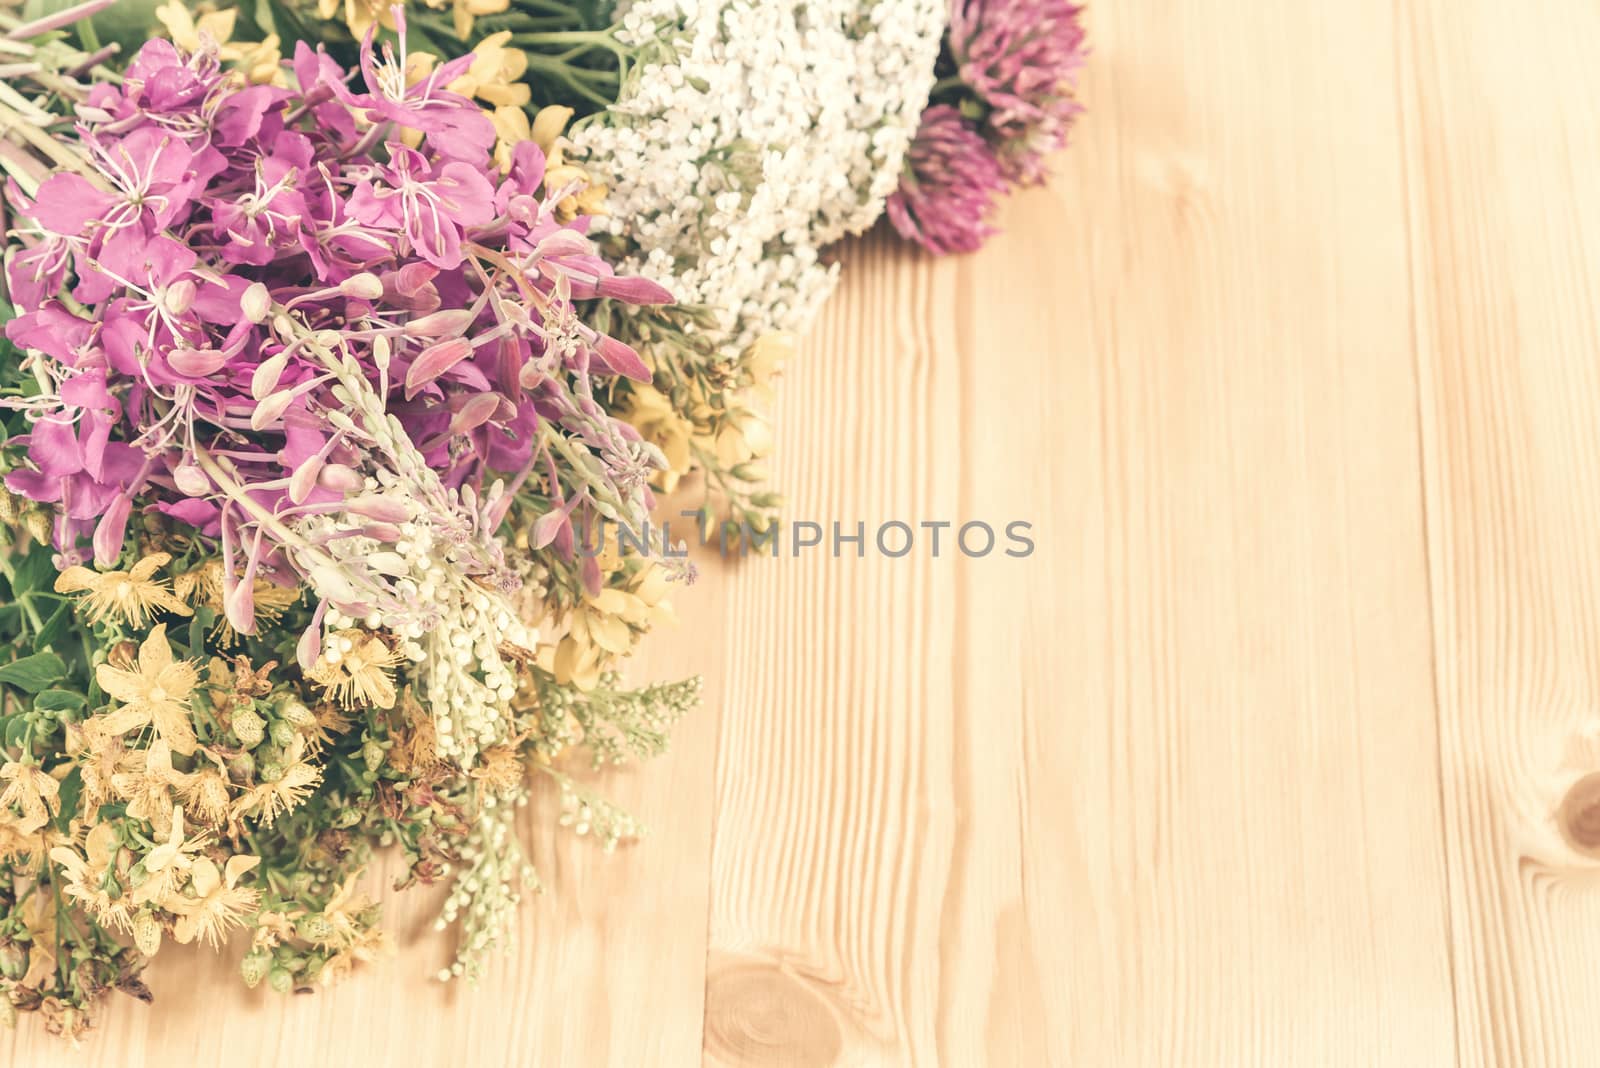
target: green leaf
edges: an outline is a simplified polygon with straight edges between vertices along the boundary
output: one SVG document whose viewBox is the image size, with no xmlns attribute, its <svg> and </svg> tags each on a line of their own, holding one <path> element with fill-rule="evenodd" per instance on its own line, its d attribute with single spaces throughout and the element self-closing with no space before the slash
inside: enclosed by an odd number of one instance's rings
<svg viewBox="0 0 1600 1068">
<path fill-rule="evenodd" d="M 34 707 L 39 710 L 50 711 L 74 711 L 84 708 L 87 704 L 86 696 L 75 691 L 60 689 L 47 689 L 39 692 L 34 701 Z"/>
<path fill-rule="evenodd" d="M 188 641 L 188 652 L 190 656 L 201 656 L 205 649 L 205 634 L 215 620 L 216 615 L 215 611 L 205 606 L 200 606 L 195 609 L 189 628 Z"/>
<path fill-rule="evenodd" d="M 28 693 L 35 693 L 66 676 L 66 666 L 60 657 L 52 653 L 36 653 L 0 666 L 0 683 L 9 684 Z"/>
<path fill-rule="evenodd" d="M 7 747 L 14 748 L 21 747 L 28 732 L 28 724 L 26 715 L 14 715 L 4 720 L 4 743 Z"/>
<path fill-rule="evenodd" d="M 75 766 L 60 783 L 59 793 L 60 809 L 56 822 L 57 828 L 65 833 L 71 820 L 75 816 L 82 787 L 81 769 Z"/>
<path fill-rule="evenodd" d="M 47 547 L 37 545 L 15 566 L 13 584 L 13 594 L 19 597 L 30 592 L 52 588 L 57 573 L 53 563 L 51 550 Z"/>
<path fill-rule="evenodd" d="M 72 608 L 70 604 L 62 603 L 54 612 L 34 639 L 33 646 L 35 652 L 43 652 L 61 638 L 72 616 Z"/>
</svg>

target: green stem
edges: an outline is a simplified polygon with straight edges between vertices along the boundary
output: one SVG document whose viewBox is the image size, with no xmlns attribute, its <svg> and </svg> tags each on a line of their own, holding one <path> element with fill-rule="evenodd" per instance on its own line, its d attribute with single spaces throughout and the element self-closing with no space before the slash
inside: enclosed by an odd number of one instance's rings
<svg viewBox="0 0 1600 1068">
<path fill-rule="evenodd" d="M 562 83 L 569 89 L 601 108 L 608 107 L 615 102 L 616 92 L 612 92 L 608 95 L 600 92 L 584 84 L 574 77 L 574 70 L 566 64 L 533 54 L 527 56 L 529 71 L 540 71 Z"/>
<path fill-rule="evenodd" d="M 35 629 L 35 633 L 44 630 L 44 622 L 32 602 L 31 592 L 25 592 L 18 597 L 18 602 Z"/>
<path fill-rule="evenodd" d="M 92 54 L 100 49 L 101 43 L 90 18 L 82 18 L 75 25 L 79 39 L 85 53 Z"/>
<path fill-rule="evenodd" d="M 58 142 L 56 138 L 32 123 L 6 102 L 0 99 L 0 128 L 21 138 L 32 148 L 45 156 L 59 166 L 82 175 L 98 188 L 103 190 L 107 187 L 104 179 L 78 155 Z"/>
<path fill-rule="evenodd" d="M 621 52 L 621 48 L 608 31 L 584 31 L 552 31 L 514 34 L 512 41 L 521 44 L 589 44 L 616 52 Z"/>
</svg>

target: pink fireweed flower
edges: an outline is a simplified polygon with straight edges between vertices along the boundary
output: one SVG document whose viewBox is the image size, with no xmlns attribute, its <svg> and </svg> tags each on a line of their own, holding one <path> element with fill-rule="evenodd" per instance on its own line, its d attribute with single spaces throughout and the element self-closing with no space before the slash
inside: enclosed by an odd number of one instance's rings
<svg viewBox="0 0 1600 1068">
<path fill-rule="evenodd" d="M 489 223 L 494 217 L 494 187 L 475 167 L 452 159 L 434 169 L 420 153 L 394 142 L 388 146 L 391 161 L 370 179 L 360 181 L 348 202 L 352 218 L 367 225 L 403 230 L 417 254 L 441 269 L 455 268 L 463 262 L 460 245 L 463 230 Z"/>
<path fill-rule="evenodd" d="M 201 180 L 192 150 L 178 135 L 145 125 L 112 142 L 90 137 L 84 140 L 95 166 L 112 186 L 112 193 L 100 193 L 82 179 L 73 191 L 77 211 L 92 210 L 104 232 L 128 227 L 139 227 L 149 233 L 158 233 L 186 212 L 193 190 Z M 68 174 L 54 176 L 49 182 L 58 183 L 78 177 Z M 65 202 L 65 197 L 48 198 Z"/>
<path fill-rule="evenodd" d="M 366 108 L 372 121 L 386 120 L 427 135 L 435 151 L 449 158 L 471 160 L 492 149 L 497 139 L 492 123 L 478 107 L 461 107 L 464 98 L 443 88 L 467 70 L 474 57 L 470 54 L 442 64 L 413 85 L 408 84 L 405 17 L 402 5 L 393 6 L 399 48 L 398 53 L 386 42 L 379 57 L 373 49 L 376 25 L 368 29 L 360 50 L 360 67 L 368 93 L 363 96 L 349 95 L 340 81 L 333 88 L 352 103 Z"/>
<path fill-rule="evenodd" d="M 402 525 L 427 527 L 458 574 L 493 589 L 513 584 L 492 531 L 510 502 L 503 487 L 537 479 L 541 493 L 578 511 L 641 521 L 651 503 L 647 475 L 666 461 L 594 401 L 610 375 L 650 376 L 638 354 L 585 322 L 581 300 L 669 301 L 658 285 L 617 277 L 586 233 L 587 219 L 558 220 L 559 191 L 544 187 L 545 158 L 531 141 L 518 147 L 509 176 L 492 166 L 493 127 L 474 103 L 443 90 L 450 64 L 417 86 L 404 85 L 402 55 L 375 58 L 370 38 L 363 46 L 364 95 L 346 88 L 347 73 L 324 53 L 301 46 L 292 66 L 296 88 L 246 87 L 226 77 L 209 51 L 188 56 L 162 40 L 144 46 L 121 85 L 98 85 L 81 111 L 76 149 L 96 162 L 100 182 L 60 174 L 40 184 L 36 198 L 8 190 L 21 229 L 7 265 L 20 315 L 5 327 L 43 386 L 38 396 L 1 401 L 26 411 L 28 465 L 7 475 L 8 488 L 57 508 L 56 544 L 64 559 L 114 556 L 134 512 L 157 510 L 214 541 L 225 562 L 229 619 L 242 631 L 250 625 L 249 576 L 310 584 L 326 604 L 355 619 L 377 610 L 396 626 L 426 634 L 433 611 L 396 573 Z M 400 142 L 397 128 L 423 131 L 415 147 Z M 404 521 L 383 510 L 403 500 Z M 374 483 L 383 501 L 361 503 Z"/>
<path fill-rule="evenodd" d="M 982 123 L 1009 180 L 1029 186 L 1045 180 L 1047 156 L 1065 146 L 1072 122 L 1082 109 L 1073 92 L 1087 54 L 1082 7 L 1067 0 L 953 0 L 947 40 L 961 79 L 988 109 Z"/>
<path fill-rule="evenodd" d="M 997 197 L 1007 189 L 1000 163 L 981 134 L 954 106 L 936 105 L 925 110 L 899 187 L 888 201 L 886 211 L 893 226 L 904 237 L 937 254 L 976 250 L 995 229 L 988 223 Z"/>
</svg>

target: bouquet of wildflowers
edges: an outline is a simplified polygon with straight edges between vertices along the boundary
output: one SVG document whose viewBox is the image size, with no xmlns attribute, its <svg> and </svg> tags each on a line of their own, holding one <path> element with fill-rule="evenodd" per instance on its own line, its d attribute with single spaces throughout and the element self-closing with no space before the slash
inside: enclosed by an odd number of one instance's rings
<svg viewBox="0 0 1600 1068">
<path fill-rule="evenodd" d="M 936 253 L 977 247 L 999 192 L 1039 181 L 1079 109 L 1072 89 L 1084 51 L 1079 9 L 1064 0 L 755 0 L 425 0 L 408 8 L 382 0 L 169 1 L 110 23 L 112 0 L 91 0 L 26 24 L 0 2 L 0 218 L 7 231 L 0 316 L 0 1015 L 39 1011 L 52 1031 L 75 1037 L 112 991 L 149 999 L 143 970 L 165 943 L 248 941 L 241 977 L 281 992 L 319 988 L 387 950 L 379 900 L 361 878 L 379 848 L 404 855 L 401 884 L 449 882 L 440 925 L 460 928 L 459 954 L 440 974 L 473 978 L 536 877 L 515 841 L 513 814 L 532 801 L 609 848 L 640 827 L 585 786 L 585 769 L 656 755 L 699 692 L 697 679 L 629 690 L 618 668 L 694 573 L 648 523 L 657 495 L 695 473 L 731 520 L 764 529 L 779 501 L 763 485 L 771 382 L 838 273 L 828 248 L 887 214 L 897 229 Z"/>
<path fill-rule="evenodd" d="M 0 92 L 17 136 L 1 142 L 13 231 L 4 271 L 14 317 L 5 325 L 0 583 L 0 1012 L 40 1010 L 53 1030 L 75 1036 L 108 991 L 149 997 L 140 973 L 164 943 L 248 938 L 243 979 L 286 991 L 329 983 L 385 949 L 378 908 L 358 881 L 375 847 L 400 848 L 412 882 L 455 881 L 442 920 L 462 923 L 461 955 L 444 974 L 471 976 L 533 876 L 509 831 L 534 774 L 552 779 L 562 821 L 612 845 L 635 825 L 580 785 L 579 766 L 654 754 L 697 694 L 695 681 L 626 691 L 610 665 L 668 611 L 665 593 L 685 568 L 648 543 L 642 552 L 578 551 L 579 532 L 600 522 L 642 533 L 663 454 L 599 401 L 619 381 L 650 376 L 636 352 L 595 325 L 593 307 L 668 302 L 661 285 L 615 272 L 572 209 L 583 182 L 530 139 L 515 143 L 496 167 L 497 129 L 477 104 L 444 88 L 474 61 L 469 56 L 409 78 L 402 13 L 395 48 L 363 43 L 356 72 L 301 41 L 287 67 L 260 85 L 224 68 L 213 40 L 194 53 L 153 40 L 120 72 L 80 81 L 95 59 L 44 41 L 25 56 L 33 93 Z"/>
</svg>

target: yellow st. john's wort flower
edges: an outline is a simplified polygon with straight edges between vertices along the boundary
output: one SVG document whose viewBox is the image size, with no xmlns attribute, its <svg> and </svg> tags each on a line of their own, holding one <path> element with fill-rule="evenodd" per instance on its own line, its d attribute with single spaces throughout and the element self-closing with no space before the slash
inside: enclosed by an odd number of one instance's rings
<svg viewBox="0 0 1600 1068">
<path fill-rule="evenodd" d="M 627 588 L 608 587 L 592 597 L 587 595 L 572 611 L 567 620 L 567 630 L 552 650 L 547 646 L 540 650 L 541 667 L 551 672 L 561 685 L 573 685 L 585 691 L 594 689 L 607 664 L 632 650 L 637 633 L 653 625 L 674 620 L 675 614 L 666 598 L 670 587 L 665 570 L 652 562 L 646 565 L 630 582 Z"/>
<path fill-rule="evenodd" d="M 155 10 L 156 16 L 167 29 L 169 38 L 184 51 L 195 52 L 201 48 L 203 36 L 209 37 L 218 47 L 218 58 L 229 63 L 251 83 L 260 84 L 283 81 L 278 37 L 275 33 L 260 42 L 233 41 L 232 37 L 236 24 L 238 10 L 204 11 L 196 19 L 181 0 L 171 0 Z"/>
<path fill-rule="evenodd" d="M 766 403 L 770 404 L 773 400 L 772 381 L 793 357 L 796 349 L 795 335 L 786 331 L 770 331 L 760 336 L 745 353 L 743 363 L 751 378 L 753 391 Z"/>
<path fill-rule="evenodd" d="M 270 827 L 278 816 L 291 810 L 303 802 L 321 780 L 322 770 L 305 758 L 306 743 L 303 736 L 296 735 L 270 780 L 266 780 L 267 768 L 261 768 L 264 781 L 251 788 L 233 804 L 232 816 L 236 820 L 248 815 Z"/>
<path fill-rule="evenodd" d="M 522 81 L 528 65 L 527 55 L 519 49 L 507 46 L 513 34 L 508 30 L 491 34 L 474 46 L 472 60 L 466 71 L 448 84 L 447 90 L 469 98 L 476 98 L 496 107 L 513 106 L 520 108 L 529 102 L 532 88 Z"/>
<path fill-rule="evenodd" d="M 603 215 L 609 189 L 605 184 L 594 181 L 582 167 L 566 162 L 564 155 L 566 142 L 561 134 L 574 112 L 570 107 L 551 105 L 540 109 L 531 123 L 522 107 L 506 106 L 496 107 L 490 116 L 498 137 L 494 157 L 498 168 L 509 171 L 513 151 L 518 144 L 532 140 L 547 157 L 543 186 L 549 192 L 570 191 L 557 204 L 557 220 L 568 221 L 578 215 Z"/>
<path fill-rule="evenodd" d="M 307 675 L 324 689 L 328 697 L 348 707 L 361 705 L 388 709 L 394 707 L 396 692 L 391 672 L 400 659 L 378 636 L 357 632 L 353 634 L 336 634 L 329 637 L 317 661 Z"/>
<path fill-rule="evenodd" d="M 159 612 L 169 612 L 183 616 L 192 615 L 188 606 L 169 589 L 166 581 L 154 578 L 156 572 L 171 561 L 170 553 L 158 552 L 143 557 L 127 572 L 118 571 L 98 572 L 80 565 L 69 567 L 58 576 L 54 585 L 55 592 L 63 594 L 85 593 L 82 603 L 91 623 L 98 623 L 108 617 L 115 617 L 135 627 L 142 627 Z"/>
<path fill-rule="evenodd" d="M 5 781 L 5 788 L 0 793 L 0 820 L 14 823 L 20 834 L 29 835 L 43 827 L 60 809 L 59 782 L 36 765 L 8 760 L 0 769 L 0 780 Z M 20 818 L 11 821 L 8 815 L 13 804 L 20 810 Z"/>
<path fill-rule="evenodd" d="M 328 20 L 340 15 L 353 36 L 359 41 L 364 38 L 367 32 L 375 23 L 386 29 L 394 29 L 396 25 L 392 9 L 392 0 L 318 0 L 317 13 L 321 19 Z"/>
<path fill-rule="evenodd" d="M 110 713 L 90 721 L 99 730 L 107 734 L 123 734 L 149 724 L 175 753 L 192 755 L 198 745 L 190 718 L 189 699 L 200 678 L 195 664 L 185 660 L 175 660 L 166 635 L 166 625 L 155 627 L 139 648 L 137 663 L 131 670 L 104 664 L 98 666 L 95 676 L 101 688 L 123 704 Z"/>
<path fill-rule="evenodd" d="M 260 900 L 259 889 L 238 886 L 240 879 L 260 864 L 260 857 L 251 855 L 234 855 L 228 859 L 220 872 L 212 860 L 203 856 L 196 859 L 190 870 L 190 885 L 187 892 L 169 898 L 168 907 L 179 916 L 173 930 L 175 939 L 183 945 L 200 939 L 214 949 L 219 948 L 224 934 L 231 928 L 242 924 L 244 916 L 256 908 Z"/>
<path fill-rule="evenodd" d="M 107 875 L 115 869 L 120 874 L 125 865 L 119 863 L 122 853 L 117 826 L 112 821 L 97 825 L 87 836 L 82 854 L 67 846 L 56 846 L 49 851 L 49 859 L 63 871 L 65 895 L 78 902 L 101 924 L 127 930 L 131 917 L 130 898 L 119 891 L 115 897 L 107 888 Z"/>
<path fill-rule="evenodd" d="M 213 609 L 216 619 L 211 636 L 220 647 L 228 648 L 238 643 L 239 636 L 227 619 L 225 600 L 224 566 L 220 558 L 212 558 L 174 577 L 173 588 L 177 596 L 197 606 L 203 605 Z M 302 592 L 297 588 L 279 586 L 258 576 L 253 583 L 252 598 L 257 629 L 276 622 L 286 610 L 299 600 Z"/>
<path fill-rule="evenodd" d="M 728 413 L 717 430 L 712 447 L 719 463 L 724 467 L 731 468 L 768 455 L 772 449 L 773 437 L 770 425 L 764 417 L 749 408 L 740 407 Z"/>
<path fill-rule="evenodd" d="M 161 908 L 171 908 L 171 900 L 184 886 L 200 852 L 208 843 L 210 837 L 205 834 L 187 837 L 184 831 L 184 818 L 181 809 L 175 806 L 172 812 L 170 830 L 142 859 L 141 863 L 146 873 L 144 879 L 134 887 L 130 896 L 132 906 L 151 905 Z"/>
<path fill-rule="evenodd" d="M 476 17 L 503 13 L 509 9 L 509 0 L 449 0 L 452 9 L 454 31 L 458 38 L 465 40 L 471 33 Z M 427 0 L 428 6 L 439 10 L 445 6 L 447 0 Z"/>
<path fill-rule="evenodd" d="M 189 776 L 173 768 L 170 744 L 159 737 L 148 749 L 132 751 L 125 759 L 125 769 L 111 775 L 111 784 L 116 793 L 127 801 L 126 812 L 129 817 L 150 822 L 158 834 L 166 834 L 170 829 L 168 822 L 174 806 L 174 791 L 182 791 L 188 784 Z"/>
</svg>

